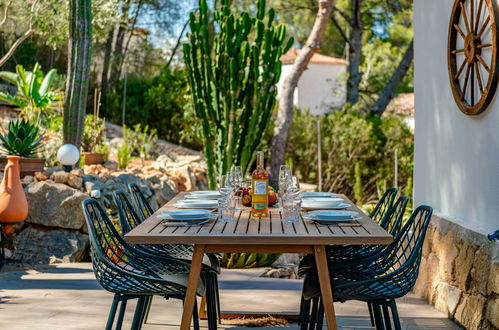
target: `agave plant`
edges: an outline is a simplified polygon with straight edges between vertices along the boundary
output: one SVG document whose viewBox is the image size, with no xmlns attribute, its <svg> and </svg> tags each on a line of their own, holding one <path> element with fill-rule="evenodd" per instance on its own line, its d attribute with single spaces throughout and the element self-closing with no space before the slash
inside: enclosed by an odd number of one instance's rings
<svg viewBox="0 0 499 330">
<path fill-rule="evenodd" d="M 49 89 L 54 80 L 56 73 L 55 69 L 50 70 L 45 76 L 41 70 L 40 64 L 36 63 L 32 71 L 26 71 L 22 65 L 16 65 L 16 73 L 4 71 L 0 71 L 0 78 L 1 78 L 19 87 L 16 95 L 11 95 L 0 91 L 0 100 L 7 102 L 20 108 L 22 117 L 27 119 L 32 122 L 39 122 L 54 111 L 50 106 L 55 101 L 59 99 L 58 94 L 51 91 Z"/>
<path fill-rule="evenodd" d="M 39 134 L 39 128 L 34 124 L 32 124 L 26 120 L 23 119 L 15 121 L 10 121 L 8 133 L 0 134 L 0 146 L 3 152 L 8 155 L 13 155 L 28 158 L 34 158 L 38 152 L 42 149 L 43 145 L 42 143 L 43 135 Z"/>
<path fill-rule="evenodd" d="M 279 258 L 280 254 L 253 253 L 231 253 L 229 254 L 224 254 L 222 261 L 222 266 L 228 268 L 245 268 L 266 267 L 270 266 Z"/>
</svg>

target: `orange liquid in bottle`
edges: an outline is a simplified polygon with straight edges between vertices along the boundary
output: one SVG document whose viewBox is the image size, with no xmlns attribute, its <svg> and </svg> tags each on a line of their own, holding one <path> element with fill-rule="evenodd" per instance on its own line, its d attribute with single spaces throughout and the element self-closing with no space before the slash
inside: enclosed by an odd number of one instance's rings
<svg viewBox="0 0 499 330">
<path fill-rule="evenodd" d="M 264 166 L 264 155 L 263 151 L 257 151 L 257 167 L 252 174 L 252 208 L 251 213 L 253 217 L 257 217 L 259 218 L 268 216 L 268 190 L 269 174 L 265 171 Z"/>
</svg>

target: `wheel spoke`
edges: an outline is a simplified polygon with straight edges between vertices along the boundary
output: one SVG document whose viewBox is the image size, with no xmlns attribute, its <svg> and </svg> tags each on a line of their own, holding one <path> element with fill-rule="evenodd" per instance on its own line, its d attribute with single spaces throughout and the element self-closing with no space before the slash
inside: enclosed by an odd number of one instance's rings
<svg viewBox="0 0 499 330">
<path fill-rule="evenodd" d="M 490 17 L 487 17 L 480 31 L 477 36 L 477 38 L 480 38 L 488 25 L 489 21 L 490 21 Z"/>
<path fill-rule="evenodd" d="M 483 93 L 483 84 L 479 68 L 478 62 L 474 62 L 475 70 L 477 76 L 478 86 L 479 84 L 480 93 Z"/>
<path fill-rule="evenodd" d="M 470 0 L 470 29 L 473 34 L 474 30 L 473 32 L 474 23 L 474 4 L 475 0 Z"/>
<path fill-rule="evenodd" d="M 467 68 L 465 78 L 463 89 L 462 99 L 465 100 L 467 88 L 468 87 L 468 83 L 470 74 L 470 71 L 471 65 L 468 65 Z"/>
<path fill-rule="evenodd" d="M 458 79 L 462 72 L 467 62 L 465 61 L 467 60 L 464 60 L 458 71 L 455 76 L 454 79 Z"/>
<path fill-rule="evenodd" d="M 475 72 L 473 63 L 470 64 L 471 70 L 471 81 L 470 85 L 471 91 L 471 105 L 473 106 L 475 103 L 475 85 L 474 81 L 475 77 Z"/>
<path fill-rule="evenodd" d="M 480 1 L 479 5 L 475 22 L 474 32 L 477 32 L 478 30 L 479 24 L 481 17 L 481 13 L 483 4 L 483 0 L 480 0 Z"/>
<path fill-rule="evenodd" d="M 490 43 L 488 43 L 486 44 L 478 45 L 475 47 L 480 48 L 486 48 L 491 47 L 494 45 Z"/>
<path fill-rule="evenodd" d="M 489 67 L 481 56 L 482 55 L 477 55 L 477 57 L 482 65 L 483 65 L 486 70 L 486 71 L 490 73 L 490 69 Z"/>
<path fill-rule="evenodd" d="M 454 50 L 450 53 L 454 54 L 463 53 L 464 51 L 464 49 L 460 49 L 458 50 Z"/>
<path fill-rule="evenodd" d="M 471 32 L 471 28 L 470 30 L 469 22 L 467 16 L 466 10 L 464 5 L 463 2 L 460 2 L 460 4 L 463 16 L 464 19 L 467 32 L 469 35 Z"/>
<path fill-rule="evenodd" d="M 460 27 L 459 25 L 455 24 L 454 25 L 455 28 L 462 37 L 464 39 L 466 37 L 464 33 Z"/>
</svg>

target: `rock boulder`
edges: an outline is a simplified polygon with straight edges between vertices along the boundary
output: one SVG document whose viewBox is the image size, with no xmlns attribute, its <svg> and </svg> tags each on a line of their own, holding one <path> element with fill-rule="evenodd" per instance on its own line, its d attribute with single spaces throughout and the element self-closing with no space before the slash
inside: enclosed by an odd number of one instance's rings
<svg viewBox="0 0 499 330">
<path fill-rule="evenodd" d="M 29 214 L 26 221 L 33 224 L 42 225 L 48 227 L 56 227 L 77 230 L 83 229 L 85 222 L 81 206 L 81 202 L 89 197 L 80 191 L 72 188 L 64 184 L 59 184 L 48 180 L 29 184 L 26 188 L 26 195 L 29 207 Z"/>
<path fill-rule="evenodd" d="M 82 261 L 88 248 L 88 236 L 77 231 L 65 230 L 54 230 L 39 226 L 30 226 L 20 233 L 14 240 L 15 251 L 13 258 L 19 260 L 23 263 L 36 264 L 45 264 L 57 262 L 77 262 Z"/>
</svg>

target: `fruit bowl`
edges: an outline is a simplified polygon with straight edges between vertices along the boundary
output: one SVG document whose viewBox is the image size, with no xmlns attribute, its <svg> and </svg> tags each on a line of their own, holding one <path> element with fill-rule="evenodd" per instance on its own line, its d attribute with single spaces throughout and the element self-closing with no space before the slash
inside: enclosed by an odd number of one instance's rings
<svg viewBox="0 0 499 330">
<path fill-rule="evenodd" d="M 251 187 L 247 188 L 242 188 L 242 205 L 250 207 L 252 202 L 252 196 L 251 192 L 252 188 Z M 277 194 L 274 189 L 270 186 L 268 186 L 268 198 L 269 206 L 275 205 L 277 202 Z"/>
</svg>

